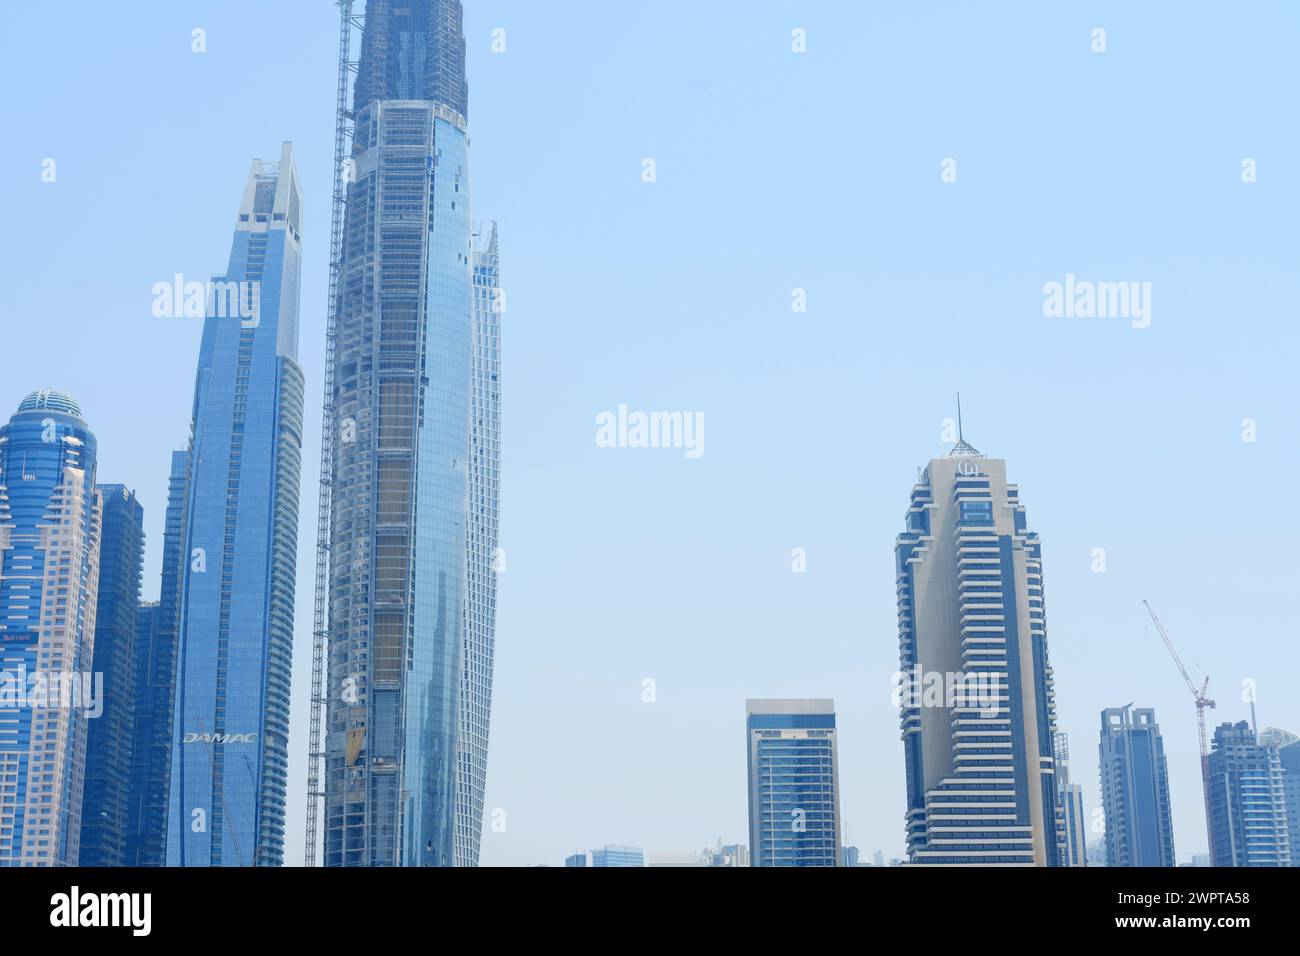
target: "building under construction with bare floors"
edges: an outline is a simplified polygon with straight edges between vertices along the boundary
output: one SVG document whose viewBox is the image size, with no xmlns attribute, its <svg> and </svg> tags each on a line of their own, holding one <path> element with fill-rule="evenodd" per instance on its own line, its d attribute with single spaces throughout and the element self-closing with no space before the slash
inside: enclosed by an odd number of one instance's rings
<svg viewBox="0 0 1300 956">
<path fill-rule="evenodd" d="M 495 610 L 499 395 L 499 314 L 495 227 L 485 225 L 477 245 L 471 210 L 464 41 L 460 0 L 369 0 L 361 17 L 342 3 L 337 159 L 320 512 L 306 859 L 330 866 L 441 866 L 477 864 L 487 752 Z M 353 43 L 360 47 L 353 86 L 348 89 Z"/>
</svg>

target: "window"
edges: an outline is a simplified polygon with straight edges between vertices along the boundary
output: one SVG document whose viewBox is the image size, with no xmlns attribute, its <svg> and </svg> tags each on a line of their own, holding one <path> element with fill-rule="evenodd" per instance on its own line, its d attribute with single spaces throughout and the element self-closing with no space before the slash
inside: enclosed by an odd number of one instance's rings
<svg viewBox="0 0 1300 956">
<path fill-rule="evenodd" d="M 964 501 L 960 503 L 960 523 L 976 525 L 993 525 L 992 502 L 988 500 L 977 500 L 975 501 Z"/>
</svg>

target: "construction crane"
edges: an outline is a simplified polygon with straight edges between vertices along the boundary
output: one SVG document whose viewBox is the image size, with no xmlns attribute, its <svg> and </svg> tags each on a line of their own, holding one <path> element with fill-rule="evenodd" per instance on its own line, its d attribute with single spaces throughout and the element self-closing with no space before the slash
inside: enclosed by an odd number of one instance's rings
<svg viewBox="0 0 1300 956">
<path fill-rule="evenodd" d="M 1177 652 L 1171 639 L 1147 601 L 1143 600 L 1143 604 L 1195 700 L 1197 712 L 1201 769 L 1206 815 L 1207 833 L 1212 850 L 1213 842 L 1210 830 L 1209 795 L 1209 754 L 1205 718 L 1205 708 L 1215 708 L 1215 701 L 1208 696 L 1209 679 L 1208 674 L 1199 690 L 1192 679 Z"/>
<path fill-rule="evenodd" d="M 355 118 L 347 106 L 350 81 L 358 66 L 349 56 L 354 33 L 364 30 L 364 19 L 353 15 L 353 0 L 337 0 L 340 18 L 339 55 L 336 95 L 334 155 L 328 297 L 326 307 L 326 332 L 315 576 L 307 788 L 307 803 L 304 866 L 317 866 L 318 813 L 325 796 L 322 775 L 325 752 L 323 724 L 326 715 L 325 662 L 329 646 L 328 613 L 331 525 L 332 514 L 334 441 L 337 425 L 333 401 L 338 292 L 342 258 L 342 241 L 349 171 L 346 166 L 355 130 Z"/>
</svg>

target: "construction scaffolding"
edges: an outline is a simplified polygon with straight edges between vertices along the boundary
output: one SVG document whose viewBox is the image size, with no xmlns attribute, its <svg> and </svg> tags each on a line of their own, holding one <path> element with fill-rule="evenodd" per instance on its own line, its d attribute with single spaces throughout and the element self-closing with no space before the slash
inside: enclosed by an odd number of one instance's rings
<svg viewBox="0 0 1300 956">
<path fill-rule="evenodd" d="M 326 700 L 324 685 L 324 661 L 328 645 L 330 545 L 333 486 L 333 464 L 336 426 L 333 403 L 336 325 L 343 228 L 348 183 L 351 179 L 349 160 L 354 129 L 354 115 L 348 104 L 350 81 L 358 66 L 350 57 L 353 33 L 364 30 L 364 19 L 352 15 L 353 0 L 336 0 L 340 18 L 332 203 L 321 438 L 314 605 L 307 794 L 306 838 L 304 862 L 308 867 L 317 865 L 318 814 L 324 795 L 321 770 L 324 758 L 323 717 Z"/>
</svg>

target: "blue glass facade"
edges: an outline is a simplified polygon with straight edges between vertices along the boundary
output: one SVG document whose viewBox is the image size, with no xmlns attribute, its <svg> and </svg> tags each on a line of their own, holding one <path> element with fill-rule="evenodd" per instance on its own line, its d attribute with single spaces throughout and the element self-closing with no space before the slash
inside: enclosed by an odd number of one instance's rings
<svg viewBox="0 0 1300 956">
<path fill-rule="evenodd" d="M 493 675 L 497 572 L 502 558 L 498 550 L 498 522 L 500 450 L 500 325 L 503 308 L 498 267 L 498 237 L 495 223 L 483 223 L 475 227 L 473 261 L 474 305 L 466 557 L 467 595 L 465 612 L 457 769 L 455 860 L 457 866 L 477 866 L 482 832 Z"/>
<path fill-rule="evenodd" d="M 646 867 L 644 852 L 641 848 L 623 845 L 607 845 L 602 848 L 591 850 L 591 867 Z"/>
<path fill-rule="evenodd" d="M 222 281 L 236 289 L 242 308 L 237 315 L 209 313 L 205 321 L 196 384 L 183 527 L 187 551 L 181 590 L 167 852 L 170 866 L 275 866 L 282 862 L 303 391 L 303 379 L 297 363 L 301 204 L 291 145 L 285 144 L 278 164 L 254 162 L 240 207 L 228 269 Z"/>
<path fill-rule="evenodd" d="M 187 451 L 172 452 L 163 543 L 160 601 L 140 605 L 133 683 L 134 689 L 135 719 L 125 858 L 128 866 L 161 866 L 165 864 L 173 732 L 181 581 L 188 558 L 183 532 L 187 502 L 189 458 Z"/>
<path fill-rule="evenodd" d="M 133 492 L 121 484 L 101 484 L 102 524 L 97 605 L 92 670 L 103 677 L 104 697 L 102 712 L 89 725 L 79 857 L 81 866 L 124 866 L 126 857 L 133 741 L 136 712 L 133 672 L 144 549 L 143 509 Z"/>
<path fill-rule="evenodd" d="M 472 712 L 482 719 L 481 747 L 467 750 L 462 773 L 467 618 L 474 619 L 468 570 L 472 557 L 466 522 L 473 466 L 470 433 L 474 344 L 474 283 L 461 6 L 452 0 L 369 1 L 355 93 L 356 120 L 339 271 L 333 395 L 334 427 L 325 744 L 325 864 L 343 866 L 443 866 L 477 862 L 477 830 L 457 808 L 458 791 L 472 793 L 486 757 L 486 698 Z"/>
<path fill-rule="evenodd" d="M 1101 714 L 1100 759 L 1100 780 L 1105 823 L 1105 838 L 1107 867 L 1173 867 L 1175 862 L 1168 774 L 1162 739 L 1153 709 L 1107 708 Z"/>
<path fill-rule="evenodd" d="M 0 866 L 70 866 L 78 863 L 88 725 L 93 717 L 93 640 L 96 616 L 100 539 L 100 497 L 95 485 L 96 443 L 75 401 L 64 393 L 45 388 L 26 397 L 0 434 Z"/>
<path fill-rule="evenodd" d="M 833 704 L 829 701 L 774 700 L 748 700 L 746 714 L 751 866 L 840 866 L 840 811 L 839 807 L 837 745 Z"/>
</svg>

